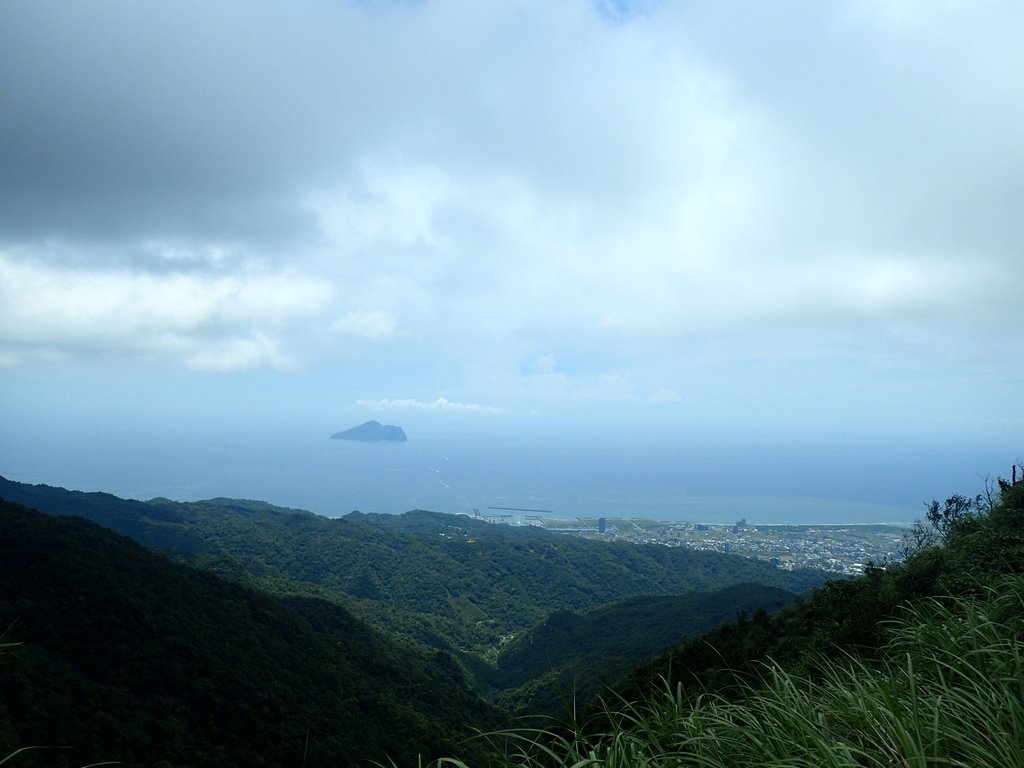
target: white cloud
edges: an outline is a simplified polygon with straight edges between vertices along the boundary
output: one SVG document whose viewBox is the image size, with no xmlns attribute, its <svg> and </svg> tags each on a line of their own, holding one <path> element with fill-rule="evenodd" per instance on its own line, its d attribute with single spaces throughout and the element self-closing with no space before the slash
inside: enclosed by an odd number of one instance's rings
<svg viewBox="0 0 1024 768">
<path fill-rule="evenodd" d="M 393 399 L 387 398 L 376 400 L 361 400 L 356 402 L 358 406 L 375 410 L 424 411 L 438 411 L 484 413 L 500 413 L 501 409 L 492 406 L 451 401 L 439 396 L 435 401 L 426 402 L 413 399 Z"/>
<path fill-rule="evenodd" d="M 404 248 L 420 245 L 432 245 L 436 239 L 435 216 L 452 194 L 452 181 L 440 169 L 427 165 L 410 165 L 367 160 L 362 170 L 350 184 L 333 192 L 312 194 L 306 203 L 318 218 L 320 226 L 336 245 L 350 254 L 356 254 L 365 249 L 379 246 Z"/>
<path fill-rule="evenodd" d="M 235 338 L 220 342 L 207 342 L 196 346 L 195 350 L 186 356 L 185 361 L 188 366 L 195 369 L 220 372 L 241 369 L 248 369 L 266 366 L 286 370 L 297 368 L 297 362 L 290 356 L 281 352 L 279 343 L 261 333 L 255 333 L 249 338 Z"/>
<path fill-rule="evenodd" d="M 319 282 L 290 273 L 207 275 L 180 272 L 158 273 L 77 267 L 70 269 L 0 253 L 0 346 L 9 360 L 82 355 L 145 358 L 170 357 L 196 368 L 223 370 L 264 365 L 289 368 L 296 364 L 277 338 L 290 324 L 316 313 L 330 298 L 331 289 Z"/>
</svg>

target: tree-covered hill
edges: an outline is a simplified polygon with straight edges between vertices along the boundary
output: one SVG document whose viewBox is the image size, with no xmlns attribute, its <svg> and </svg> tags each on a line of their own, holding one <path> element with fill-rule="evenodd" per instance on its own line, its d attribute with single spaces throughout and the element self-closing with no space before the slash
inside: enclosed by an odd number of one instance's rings
<svg viewBox="0 0 1024 768">
<path fill-rule="evenodd" d="M 0 662 L 0 749 L 67 738 L 79 749 L 75 762 L 104 757 L 173 764 L 296 764 L 297 733 L 310 734 L 306 765 L 342 765 L 390 754 L 401 765 L 417 765 L 417 754 L 462 753 L 471 767 L 485 764 L 471 745 L 451 746 L 463 726 L 487 723 L 494 715 L 468 691 L 458 662 L 443 649 L 496 650 L 496 665 L 477 676 L 512 701 L 550 707 L 551 693 L 574 677 L 586 687 L 616 677 L 604 672 L 688 622 L 730 620 L 628 674 L 590 715 L 573 727 L 514 734 L 507 764 L 521 767 L 574 765 L 831 765 L 840 768 L 898 765 L 1024 766 L 1024 483 L 1002 483 L 982 496 L 933 503 L 906 562 L 871 569 L 859 579 L 832 581 L 772 614 L 763 599 L 787 600 L 779 588 L 745 587 L 734 575 L 761 564 L 737 558 L 702 558 L 678 549 L 599 543 L 427 512 L 330 520 L 257 502 L 218 500 L 189 504 L 160 500 L 144 503 L 1 481 L 0 496 L 19 492 L 53 514 L 88 513 L 176 556 L 278 595 L 278 599 L 169 562 L 83 520 L 48 518 L 3 502 L 0 535 L 0 621 L 13 625 L 7 637 L 24 643 Z M 439 646 L 427 655 L 385 640 L 338 605 L 351 605 L 380 624 Z M 717 596 L 663 597 L 717 581 L 727 584 Z M 518 639 L 493 642 L 503 628 L 512 628 Z"/>
<path fill-rule="evenodd" d="M 587 611 L 636 595 L 670 595 L 753 582 L 801 593 L 825 582 L 830 574 L 812 571 L 784 572 L 767 563 L 737 556 L 652 545 L 596 542 L 535 529 L 493 525 L 467 517 L 419 511 L 398 515 L 352 515 L 337 520 L 257 502 L 221 499 L 190 503 L 158 499 L 148 502 L 128 501 L 107 495 L 28 485 L 0 479 L 0 495 L 52 514 L 79 514 L 200 567 L 274 593 L 318 596 L 338 602 L 379 628 L 470 657 L 493 659 L 503 642 L 560 610 Z"/>
<path fill-rule="evenodd" d="M 674 596 L 637 596 L 582 614 L 557 611 L 504 648 L 497 658 L 497 686 L 505 692 L 498 699 L 509 709 L 523 715 L 565 715 L 563 704 L 568 697 L 584 703 L 643 662 L 688 639 L 743 616 L 773 611 L 793 601 L 798 596 L 782 589 L 755 584 L 740 584 L 725 589 Z"/>
<path fill-rule="evenodd" d="M 957 496 L 930 506 L 927 520 L 904 563 L 880 567 L 853 581 L 834 582 L 774 614 L 759 612 L 692 640 L 633 674 L 587 716 L 568 724 L 511 733 L 512 747 L 504 765 L 525 768 L 584 766 L 595 768 L 632 765 L 749 768 L 771 766 L 830 766 L 834 768 L 888 768 L 892 766 L 969 766 L 981 768 L 1024 768 L 1024 483 L 1002 482 L 973 499 Z"/>
<path fill-rule="evenodd" d="M 691 641 L 632 673 L 621 689 L 629 697 L 655 689 L 664 676 L 690 687 L 721 689 L 735 681 L 735 672 L 756 669 L 768 657 L 790 669 L 814 671 L 823 654 L 837 648 L 868 655 L 885 643 L 885 622 L 898 617 L 907 604 L 924 599 L 978 595 L 1002 575 L 1024 574 L 1024 481 L 1012 486 L 1002 481 L 1000 490 L 971 498 L 955 495 L 942 504 L 932 502 L 927 520 L 919 529 L 917 547 L 903 563 L 871 568 L 859 579 L 832 581 L 780 611 L 721 626 L 705 636 Z"/>
<path fill-rule="evenodd" d="M 47 516 L 10 502 L 0 501 L 0 628 L 6 629 L 0 668 L 0 759 L 23 746 L 57 745 L 63 748 L 21 751 L 11 765 L 82 765 L 98 759 L 152 766 L 365 766 L 370 759 L 408 761 L 452 752 L 471 729 L 496 725 L 496 714 L 469 690 L 454 659 L 440 652 L 426 656 L 388 640 L 335 604 L 311 599 L 277 599 L 168 560 L 123 537 L 80 518 Z"/>
</svg>

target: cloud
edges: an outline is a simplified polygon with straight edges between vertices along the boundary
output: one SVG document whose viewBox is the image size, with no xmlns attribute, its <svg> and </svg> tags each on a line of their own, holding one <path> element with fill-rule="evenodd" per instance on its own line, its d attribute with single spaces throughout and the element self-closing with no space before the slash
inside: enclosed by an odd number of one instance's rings
<svg viewBox="0 0 1024 768">
<path fill-rule="evenodd" d="M 296 367 L 296 363 L 290 356 L 281 352 L 279 343 L 256 331 L 251 337 L 230 339 L 220 342 L 211 342 L 195 345 L 195 349 L 186 356 L 185 363 L 192 368 L 211 371 L 226 371 L 265 366 L 286 370 Z"/>
<path fill-rule="evenodd" d="M 232 274 L 214 276 L 175 271 L 156 273 L 129 270 L 77 267 L 72 269 L 0 253 L 0 348 L 11 361 L 82 355 L 149 359 L 167 357 L 198 369 L 225 370 L 265 365 L 287 369 L 295 364 L 290 355 L 281 351 L 280 339 L 290 325 L 314 314 L 332 295 L 329 287 L 299 275 L 278 272 L 246 275 Z"/>
<path fill-rule="evenodd" d="M 1022 364 L 1007 358 L 1000 338 L 1024 319 L 1016 288 L 1024 279 L 1022 100 L 1024 11 L 1018 2 L 847 2 L 730 8 L 714 3 L 438 0 L 430 3 L 197 3 L 145 9 L 114 0 L 64 7 L 10 0 L 0 27 L 0 71 L 15 73 L 0 106 L 0 270 L 0 359 L 8 365 L 99 355 L 124 361 L 155 360 L 210 370 L 255 367 L 354 371 L 379 391 L 394 391 L 415 376 L 421 391 L 459 392 L 466 401 L 632 402 L 723 390 L 711 373 L 723 358 L 774 361 L 780 371 L 804 371 L 805 383 L 764 380 L 763 392 L 815 386 L 839 357 L 861 372 L 908 367 L 941 376 L 950 361 L 972 360 L 971 381 L 1020 381 Z M 862 379 L 849 375 L 849 392 L 864 390 Z"/>
<path fill-rule="evenodd" d="M 452 181 L 442 171 L 429 165 L 390 164 L 367 159 L 357 177 L 348 185 L 332 192 L 312 194 L 306 204 L 317 217 L 321 228 L 339 247 L 356 254 L 365 249 L 383 246 L 407 248 L 421 244 L 430 245 L 436 240 L 435 217 L 450 195 Z"/>
<path fill-rule="evenodd" d="M 470 403 L 453 402 L 442 397 L 430 402 L 424 402 L 411 399 L 393 399 L 387 398 L 376 400 L 361 400 L 356 402 L 358 406 L 375 410 L 426 411 L 462 412 L 479 413 L 500 413 L 501 409 L 492 406 Z"/>
</svg>

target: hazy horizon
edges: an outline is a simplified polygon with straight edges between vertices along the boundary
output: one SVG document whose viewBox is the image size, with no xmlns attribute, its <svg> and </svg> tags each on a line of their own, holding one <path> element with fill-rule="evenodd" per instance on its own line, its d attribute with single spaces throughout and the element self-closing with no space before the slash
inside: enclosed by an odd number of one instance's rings
<svg viewBox="0 0 1024 768">
<path fill-rule="evenodd" d="M 17 450 L 6 444 L 0 474 L 16 481 L 106 492 L 143 501 L 159 496 L 186 502 L 216 497 L 249 498 L 337 518 L 351 511 L 399 513 L 418 508 L 451 513 L 467 513 L 493 506 L 550 509 L 549 517 L 627 517 L 727 524 L 745 516 L 752 524 L 905 524 L 921 517 L 928 499 L 983 492 L 986 482 L 1008 474 L 1010 463 L 998 446 L 960 441 L 957 445 L 859 438 L 833 445 L 813 439 L 779 441 L 766 434 L 668 434 L 663 431 L 570 430 L 547 423 L 516 431 L 447 430 L 415 419 L 404 423 L 410 442 L 369 444 L 328 439 L 331 432 L 353 424 L 260 426 L 255 424 L 191 426 L 154 431 L 136 424 L 86 429 L 70 424 L 18 435 Z"/>
</svg>

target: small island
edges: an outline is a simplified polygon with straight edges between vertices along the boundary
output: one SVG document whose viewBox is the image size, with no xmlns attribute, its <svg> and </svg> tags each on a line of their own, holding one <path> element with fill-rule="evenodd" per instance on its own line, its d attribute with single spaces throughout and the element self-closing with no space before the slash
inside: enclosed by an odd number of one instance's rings
<svg viewBox="0 0 1024 768">
<path fill-rule="evenodd" d="M 331 435 L 331 439 L 348 440 L 366 442 L 379 442 L 383 441 L 394 442 L 407 442 L 407 435 L 401 427 L 393 425 L 385 425 L 375 420 L 371 420 L 360 425 Z"/>
</svg>

